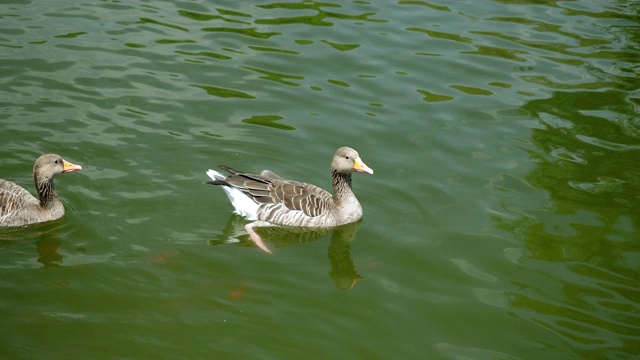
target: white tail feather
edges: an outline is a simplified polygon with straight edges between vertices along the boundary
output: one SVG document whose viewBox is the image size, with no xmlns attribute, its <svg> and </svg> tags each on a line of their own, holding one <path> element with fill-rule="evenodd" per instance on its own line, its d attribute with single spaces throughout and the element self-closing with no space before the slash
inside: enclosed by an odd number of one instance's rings
<svg viewBox="0 0 640 360">
<path fill-rule="evenodd" d="M 236 214 L 246 217 L 249 220 L 257 220 L 257 212 L 259 205 L 249 197 L 239 190 L 230 186 L 222 185 L 222 187 L 235 210 Z M 210 169 L 205 173 L 213 180 L 224 180 L 226 177 L 222 174 L 214 170 Z"/>
<path fill-rule="evenodd" d="M 210 169 L 205 173 L 213 180 L 224 180 L 226 177 L 222 174 L 214 170 Z"/>
</svg>

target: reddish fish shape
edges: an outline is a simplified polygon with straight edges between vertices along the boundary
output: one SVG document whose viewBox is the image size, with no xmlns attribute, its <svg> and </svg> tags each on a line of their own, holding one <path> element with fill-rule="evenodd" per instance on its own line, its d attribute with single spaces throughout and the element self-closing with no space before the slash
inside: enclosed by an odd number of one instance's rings
<svg viewBox="0 0 640 360">
<path fill-rule="evenodd" d="M 247 288 L 247 286 L 246 284 L 242 284 L 238 287 L 230 294 L 229 299 L 233 301 L 235 301 L 237 300 L 243 295 Z"/>
<path fill-rule="evenodd" d="M 171 253 L 167 252 L 165 253 L 164 253 L 155 258 L 153 261 L 154 264 L 159 264 L 165 262 L 171 255 Z"/>
</svg>

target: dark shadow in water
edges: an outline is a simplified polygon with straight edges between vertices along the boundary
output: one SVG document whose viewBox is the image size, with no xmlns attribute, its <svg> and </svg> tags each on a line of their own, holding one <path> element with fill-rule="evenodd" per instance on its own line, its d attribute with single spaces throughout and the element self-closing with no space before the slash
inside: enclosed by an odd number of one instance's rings
<svg viewBox="0 0 640 360">
<path fill-rule="evenodd" d="M 531 142 L 535 147 L 530 151 L 531 161 L 537 165 L 524 179 L 536 189 L 544 189 L 548 195 L 548 201 L 542 209 L 527 209 L 528 204 L 517 212 L 530 215 L 507 221 L 495 218 L 501 227 L 516 234 L 524 241 L 531 257 L 548 261 L 583 261 L 601 264 L 613 270 L 622 272 L 629 276 L 634 276 L 635 271 L 626 254 L 640 250 L 639 241 L 628 236 L 640 230 L 640 146 L 640 122 L 634 122 L 628 114 L 635 113 L 625 91 L 609 90 L 600 92 L 588 91 L 556 92 L 550 98 L 531 101 L 522 107 L 541 123 L 542 127 L 532 130 Z"/>
<path fill-rule="evenodd" d="M 279 227 L 254 227 L 267 245 L 282 249 L 292 245 L 305 243 L 317 240 L 331 234 L 331 240 L 328 250 L 328 255 L 331 266 L 329 275 L 338 288 L 347 289 L 352 287 L 360 280 L 364 278 L 357 273 L 351 258 L 350 247 L 362 223 L 362 221 L 329 229 L 314 229 Z M 209 245 L 232 244 L 254 247 L 256 246 L 254 242 L 250 240 L 244 228 L 247 222 L 244 218 L 232 214 L 222 233 L 209 241 Z"/>
<path fill-rule="evenodd" d="M 0 229 L 0 242 L 23 241 L 30 241 L 35 240 L 36 250 L 38 255 L 37 260 L 46 267 L 53 266 L 58 266 L 62 264 L 64 258 L 58 252 L 61 241 L 61 235 L 62 221 L 55 221 L 42 224 L 38 224 L 22 227 L 8 228 Z"/>
<path fill-rule="evenodd" d="M 501 205 L 509 216 L 493 215 L 494 223 L 500 228 L 514 234 L 527 251 L 520 260 L 530 268 L 527 279 L 532 282 L 519 282 L 509 296 L 512 309 L 521 309 L 515 314 L 558 334 L 577 354 L 592 358 L 594 346 L 599 349 L 598 357 L 612 358 L 638 354 L 639 320 L 629 309 L 636 309 L 640 297 L 637 255 L 640 251 L 640 151 L 640 123 L 634 115 L 634 107 L 625 88 L 601 91 L 577 91 L 555 92 L 550 98 L 533 100 L 522 106 L 541 125 L 532 130 L 529 153 L 535 167 L 521 179 L 532 187 L 537 201 L 530 202 L 529 189 L 512 181 L 503 187 L 509 190 Z M 546 282 L 535 283 L 533 279 L 540 279 L 539 274 L 545 276 Z M 538 196 L 544 190 L 545 197 Z"/>
</svg>

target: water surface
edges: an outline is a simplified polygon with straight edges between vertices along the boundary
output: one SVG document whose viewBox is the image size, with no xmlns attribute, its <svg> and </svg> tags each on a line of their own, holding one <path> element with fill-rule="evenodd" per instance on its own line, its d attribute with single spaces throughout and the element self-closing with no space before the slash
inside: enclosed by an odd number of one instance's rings
<svg viewBox="0 0 640 360">
<path fill-rule="evenodd" d="M 0 177 L 17 182 L 33 192 L 31 169 L 39 153 L 56 152 L 85 169 L 55 179 L 68 214 L 61 221 L 0 232 L 0 353 L 3 358 L 266 358 L 628 359 L 640 355 L 640 235 L 640 130 L 638 80 L 638 3 L 625 1 L 418 1 L 374 2 L 100 1 L 46 1 L 10 1 L 0 5 Z M 330 187 L 329 161 L 337 146 L 354 146 L 375 175 L 354 174 L 354 188 L 366 213 L 363 222 L 324 233 L 301 234 L 272 231 L 266 237 L 272 256 L 254 246 L 243 231 L 244 220 L 234 215 L 221 189 L 202 184 L 207 169 L 222 164 L 253 172 L 268 168 L 288 177 Z"/>
</svg>

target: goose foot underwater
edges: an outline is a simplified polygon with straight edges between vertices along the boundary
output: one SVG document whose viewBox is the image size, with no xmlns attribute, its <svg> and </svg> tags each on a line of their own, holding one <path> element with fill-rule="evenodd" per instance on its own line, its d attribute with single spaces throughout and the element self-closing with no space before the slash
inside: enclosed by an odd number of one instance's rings
<svg viewBox="0 0 640 360">
<path fill-rule="evenodd" d="M 270 254 L 272 253 L 264 243 L 264 242 L 260 236 L 253 229 L 253 227 L 255 223 L 250 223 L 246 225 L 245 224 L 245 229 L 248 233 L 251 240 L 261 249 L 266 252 Z"/>
</svg>

